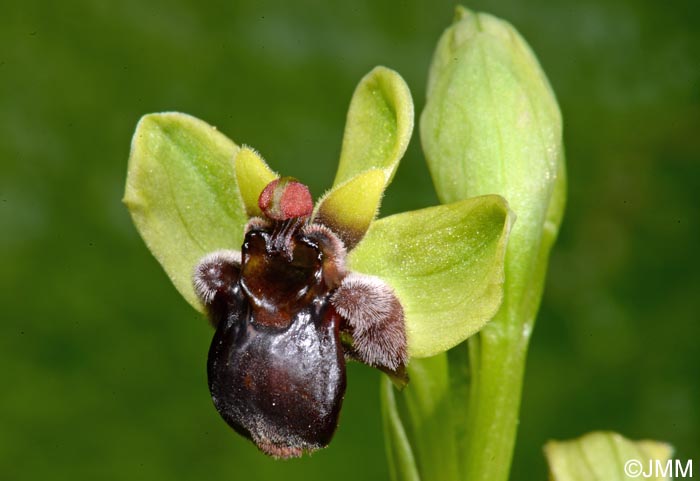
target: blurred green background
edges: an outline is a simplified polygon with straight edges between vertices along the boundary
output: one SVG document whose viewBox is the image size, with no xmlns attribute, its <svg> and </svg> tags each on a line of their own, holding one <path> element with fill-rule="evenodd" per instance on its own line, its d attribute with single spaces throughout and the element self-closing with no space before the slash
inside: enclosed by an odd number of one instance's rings
<svg viewBox="0 0 700 481">
<path fill-rule="evenodd" d="M 400 71 L 411 87 L 418 112 L 422 109 L 428 64 L 440 33 L 452 20 L 454 2 L 140 1 L 1 1 L 0 10 L 0 308 L 0 478 L 10 480 L 80 480 L 387 479 L 378 402 L 378 373 L 359 365 L 349 367 L 349 387 L 337 436 L 330 448 L 299 461 L 273 462 L 227 428 L 212 407 L 206 384 L 205 361 L 212 330 L 180 297 L 142 243 L 121 203 L 131 134 L 141 114 L 167 110 L 185 111 L 208 121 L 235 140 L 258 148 L 275 169 L 306 181 L 317 196 L 331 183 L 339 152 L 345 113 L 354 86 L 370 68 L 380 63 Z M 554 251 L 546 293 L 531 349 L 512 479 L 525 481 L 547 478 L 541 447 L 548 438 L 571 438 L 595 429 L 613 429 L 633 438 L 656 438 L 674 443 L 678 457 L 700 463 L 700 198 L 700 17 L 693 1 L 573 0 L 501 1 L 474 1 L 466 6 L 508 18 L 533 46 L 557 93 L 564 115 L 570 186 L 568 209 L 560 240 Z M 385 199 L 383 214 L 431 205 L 436 201 L 416 136 Z"/>
</svg>

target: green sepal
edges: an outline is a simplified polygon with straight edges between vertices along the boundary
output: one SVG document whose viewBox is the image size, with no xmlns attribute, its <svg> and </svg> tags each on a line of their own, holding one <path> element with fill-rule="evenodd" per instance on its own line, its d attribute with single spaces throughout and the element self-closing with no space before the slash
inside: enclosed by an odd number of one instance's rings
<svg viewBox="0 0 700 481">
<path fill-rule="evenodd" d="M 352 249 L 362 237 L 377 214 L 385 188 L 391 181 L 410 140 L 414 121 L 413 104 L 409 88 L 399 74 L 382 66 L 375 68 L 362 79 L 355 90 L 348 112 L 340 160 L 333 188 L 319 202 L 317 208 L 317 220 L 338 232 L 348 249 Z"/>
<path fill-rule="evenodd" d="M 396 71 L 378 65 L 360 81 L 353 94 L 347 117 L 339 165 L 334 183 L 334 187 L 370 169 L 381 169 L 385 172 L 386 184 L 390 182 L 407 147 L 413 130 L 414 118 L 413 101 L 408 87 L 403 79 Z"/>
<path fill-rule="evenodd" d="M 349 254 L 348 261 L 351 270 L 380 277 L 394 289 L 404 309 L 410 355 L 414 357 L 431 356 L 451 348 L 479 330 L 498 311 L 502 298 L 505 248 L 512 220 L 505 200 L 499 196 L 489 195 L 450 204 L 395 215 L 375 221 L 360 244 Z"/>
<path fill-rule="evenodd" d="M 139 122 L 133 137 L 123 201 L 128 208 L 138 231 L 177 289 L 196 310 L 203 311 L 203 307 L 196 296 L 191 282 L 194 268 L 203 255 L 219 249 L 240 249 L 243 238 L 243 231 L 247 218 L 234 176 L 233 157 L 239 150 L 238 146 L 212 126 L 191 116 L 180 113 L 146 114 Z"/>
</svg>

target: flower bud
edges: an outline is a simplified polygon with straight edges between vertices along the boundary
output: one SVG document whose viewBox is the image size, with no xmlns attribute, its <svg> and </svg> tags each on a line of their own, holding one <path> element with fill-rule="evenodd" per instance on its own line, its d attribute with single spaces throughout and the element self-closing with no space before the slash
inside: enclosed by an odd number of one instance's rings
<svg viewBox="0 0 700 481">
<path fill-rule="evenodd" d="M 509 250 L 520 250 L 530 246 L 537 248 L 545 225 L 554 235 L 561 221 L 565 188 L 561 117 L 554 94 L 536 58 L 524 40 L 509 23 L 487 14 L 477 14 L 460 7 L 455 22 L 442 36 L 434 56 L 429 76 L 427 102 L 421 118 L 421 139 L 438 195 L 443 203 L 486 194 L 499 194 L 506 198 L 518 218 L 511 236 Z"/>
<path fill-rule="evenodd" d="M 462 450 L 459 454 L 460 479 L 502 481 L 507 479 L 517 430 L 520 393 L 528 343 L 541 299 L 549 252 L 562 219 L 566 187 L 561 117 L 554 94 L 532 51 L 515 29 L 506 22 L 487 14 L 476 14 L 458 7 L 456 22 L 442 35 L 433 59 L 428 84 L 427 103 L 422 115 L 420 129 L 423 146 L 438 196 L 443 203 L 486 194 L 497 194 L 505 198 L 516 218 L 506 249 L 503 303 L 494 318 L 469 341 L 470 376 L 468 410 L 463 423 L 452 429 L 465 434 L 458 444 Z M 457 355 L 447 357 L 450 374 L 464 369 L 464 359 Z M 417 377 L 412 375 L 415 390 Z M 447 431 L 441 438 L 450 439 Z"/>
</svg>

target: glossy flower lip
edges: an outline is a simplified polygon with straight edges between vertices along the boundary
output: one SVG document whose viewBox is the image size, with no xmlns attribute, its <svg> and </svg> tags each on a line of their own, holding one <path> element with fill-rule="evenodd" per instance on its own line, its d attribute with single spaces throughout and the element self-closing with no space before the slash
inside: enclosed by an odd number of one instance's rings
<svg viewBox="0 0 700 481">
<path fill-rule="evenodd" d="M 339 166 L 333 187 L 316 202 L 312 219 L 335 232 L 347 246 L 349 270 L 378 277 L 393 287 L 404 308 L 410 355 L 417 357 L 431 356 L 452 347 L 480 329 L 495 313 L 501 303 L 505 247 L 513 218 L 503 197 L 485 196 L 375 220 L 384 190 L 392 179 L 409 142 L 413 127 L 413 105 L 408 87 L 395 71 L 378 66 L 363 78 L 356 89 L 349 108 Z M 139 122 L 132 143 L 124 200 L 143 239 L 179 291 L 196 310 L 204 310 L 191 287 L 191 270 L 205 254 L 223 249 L 239 250 L 248 218 L 261 215 L 258 198 L 265 186 L 278 177 L 254 149 L 237 146 L 218 130 L 200 120 L 181 113 L 146 114 Z"/>
</svg>

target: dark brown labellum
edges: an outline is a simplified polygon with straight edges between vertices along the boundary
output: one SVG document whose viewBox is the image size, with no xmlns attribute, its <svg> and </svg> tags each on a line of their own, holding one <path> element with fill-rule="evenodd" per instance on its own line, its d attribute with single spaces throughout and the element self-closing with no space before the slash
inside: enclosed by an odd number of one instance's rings
<svg viewBox="0 0 700 481">
<path fill-rule="evenodd" d="M 301 236 L 291 239 L 291 258 L 287 252 L 276 250 L 275 236 L 268 232 L 255 230 L 248 232 L 243 248 L 240 277 L 216 310 L 218 325 L 209 353 L 208 367 L 209 385 L 214 403 L 221 416 L 238 432 L 253 440 L 260 449 L 272 456 L 286 458 L 323 447 L 329 443 L 336 427 L 345 389 L 345 362 L 339 336 L 341 319 L 329 302 L 330 290 L 324 283 L 322 253 L 315 244 Z"/>
<path fill-rule="evenodd" d="M 260 202 L 266 211 L 283 213 L 266 219 L 255 218 L 249 223 L 241 252 L 223 251 L 210 254 L 197 265 L 194 278 L 195 289 L 205 306 L 216 331 L 209 351 L 208 366 L 209 387 L 215 407 L 226 422 L 238 432 L 250 439 L 265 453 L 278 458 L 296 457 L 325 446 L 330 442 L 337 425 L 346 385 L 345 357 L 353 358 L 383 370 L 394 378 L 405 381 L 406 341 L 402 307 L 391 289 L 379 279 L 345 272 L 345 249 L 341 241 L 326 227 L 308 222 L 309 201 L 297 182 L 275 182 L 264 191 Z M 299 211 L 300 215 L 287 215 Z"/>
</svg>

